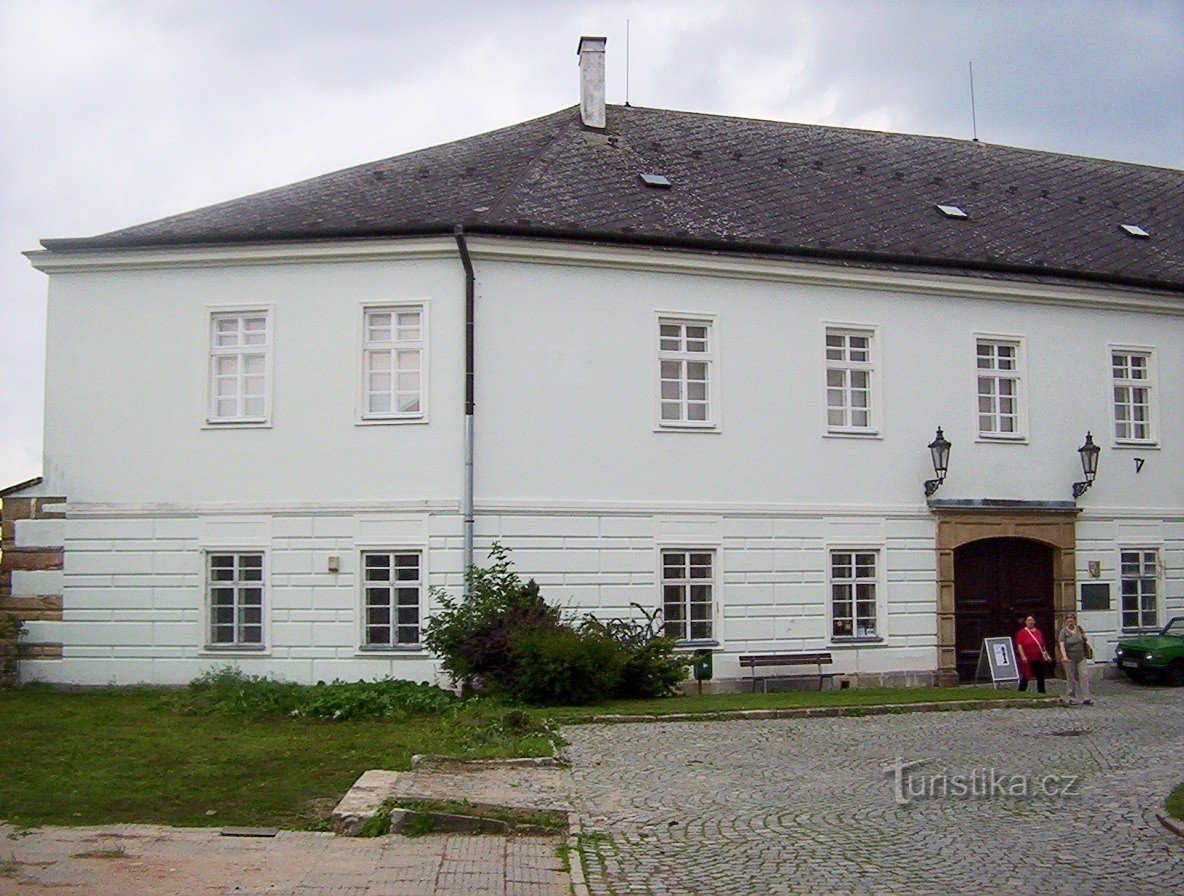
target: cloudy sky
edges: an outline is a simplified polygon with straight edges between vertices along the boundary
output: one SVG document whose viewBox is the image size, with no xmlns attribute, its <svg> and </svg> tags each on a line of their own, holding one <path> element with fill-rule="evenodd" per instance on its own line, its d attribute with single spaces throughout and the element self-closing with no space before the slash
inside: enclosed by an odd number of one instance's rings
<svg viewBox="0 0 1184 896">
<path fill-rule="evenodd" d="M 626 21 L 630 22 L 630 101 L 637 105 L 968 138 L 971 133 L 967 62 L 974 62 L 979 137 L 984 141 L 1184 168 L 1184 0 L 972 2 L 968 0 L 631 0 L 612 2 L 542 0 L 0 0 L 0 488 L 40 473 L 46 280 L 19 255 L 43 238 L 94 234 L 352 165 L 493 129 L 577 102 L 576 44 L 580 34 L 607 34 L 609 102 L 625 100 Z"/>
</svg>

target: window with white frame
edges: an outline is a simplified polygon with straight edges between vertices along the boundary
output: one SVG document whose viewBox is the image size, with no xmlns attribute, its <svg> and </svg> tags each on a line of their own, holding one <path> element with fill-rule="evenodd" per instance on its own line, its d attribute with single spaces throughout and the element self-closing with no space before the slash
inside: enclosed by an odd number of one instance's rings
<svg viewBox="0 0 1184 896">
<path fill-rule="evenodd" d="M 262 648 L 263 642 L 264 556 L 259 552 L 210 552 L 208 558 L 209 640 L 210 647 L 249 648 Z"/>
<path fill-rule="evenodd" d="M 366 308 L 364 312 L 363 381 L 363 419 L 393 419 L 422 417 L 424 410 L 423 388 L 425 368 L 424 310 L 422 306 Z"/>
<path fill-rule="evenodd" d="M 364 646 L 372 648 L 414 646 L 420 644 L 421 602 L 423 589 L 422 554 L 416 551 L 368 551 L 363 553 L 365 621 Z"/>
<path fill-rule="evenodd" d="M 976 341 L 978 423 L 980 436 L 991 438 L 1015 438 L 1022 437 L 1020 342 L 981 338 Z"/>
<path fill-rule="evenodd" d="M 268 414 L 268 376 L 270 341 L 267 312 L 262 311 L 215 313 L 211 315 L 210 354 L 210 422 L 266 422 Z"/>
<path fill-rule="evenodd" d="M 878 636 L 877 615 L 877 602 L 878 580 L 877 574 L 878 552 L 873 550 L 833 550 L 830 554 L 830 568 L 832 632 L 834 638 L 873 638 Z"/>
<path fill-rule="evenodd" d="M 1122 606 L 1122 628 L 1126 630 L 1149 629 L 1158 628 L 1158 551 L 1154 549 L 1132 549 L 1120 551 Z"/>
<path fill-rule="evenodd" d="M 1115 438 L 1119 441 L 1145 442 L 1153 440 L 1151 396 L 1151 352 L 1145 351 L 1113 350 L 1111 356 L 1114 406 Z"/>
<path fill-rule="evenodd" d="M 715 358 L 711 320 L 682 320 L 659 318 L 660 411 L 659 419 L 662 426 L 710 427 L 713 423 L 712 402 L 712 381 Z"/>
<path fill-rule="evenodd" d="M 870 331 L 827 328 L 825 336 L 827 391 L 827 430 L 838 432 L 874 432 L 873 413 L 873 382 L 875 375 L 873 352 L 874 334 Z"/>
<path fill-rule="evenodd" d="M 714 552 L 707 550 L 680 550 L 662 550 L 662 590 L 664 633 L 666 637 L 681 641 L 692 640 L 707 640 L 713 637 L 713 579 Z"/>
</svg>

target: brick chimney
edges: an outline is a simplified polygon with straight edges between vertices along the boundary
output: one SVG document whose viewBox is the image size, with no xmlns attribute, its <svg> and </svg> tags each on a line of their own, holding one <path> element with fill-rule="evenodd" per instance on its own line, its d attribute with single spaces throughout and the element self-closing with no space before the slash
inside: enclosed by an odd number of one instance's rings
<svg viewBox="0 0 1184 896">
<path fill-rule="evenodd" d="M 586 127 L 604 129 L 606 125 L 605 68 L 605 53 L 606 37 L 582 36 L 579 42 L 578 52 L 580 72 L 580 108 L 581 120 Z"/>
</svg>

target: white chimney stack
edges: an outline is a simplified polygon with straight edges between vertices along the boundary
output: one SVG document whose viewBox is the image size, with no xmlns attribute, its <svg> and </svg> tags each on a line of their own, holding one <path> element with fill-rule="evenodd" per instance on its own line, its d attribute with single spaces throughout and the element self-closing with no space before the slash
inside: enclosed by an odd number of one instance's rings
<svg viewBox="0 0 1184 896">
<path fill-rule="evenodd" d="M 604 129 L 606 125 L 605 66 L 605 51 L 607 37 L 581 36 L 578 49 L 580 73 L 580 110 L 582 123 L 588 127 Z"/>
</svg>

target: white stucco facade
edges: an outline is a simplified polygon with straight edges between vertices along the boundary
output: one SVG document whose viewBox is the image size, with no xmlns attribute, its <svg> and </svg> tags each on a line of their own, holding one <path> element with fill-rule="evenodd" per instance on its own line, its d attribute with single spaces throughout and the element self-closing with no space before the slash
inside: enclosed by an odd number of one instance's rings
<svg viewBox="0 0 1184 896">
<path fill-rule="evenodd" d="M 710 620 L 717 678 L 738 678 L 740 653 L 830 649 L 841 675 L 931 674 L 938 665 L 935 521 L 921 486 L 933 473 L 926 446 L 940 425 L 953 446 L 941 499 L 1065 502 L 1082 472 L 1076 450 L 1089 430 L 1102 451 L 1096 484 L 1077 502 L 1077 580 L 1112 584 L 1113 608 L 1081 615 L 1103 661 L 1121 630 L 1120 551 L 1156 550 L 1160 621 L 1184 610 L 1184 305 L 1160 293 L 952 275 L 913 274 L 783 261 L 476 238 L 476 529 L 478 557 L 497 539 L 551 600 L 608 617 L 662 604 L 663 550 L 703 551 L 712 555 Z M 14 594 L 62 594 L 62 621 L 30 622 L 30 638 L 62 643 L 62 659 L 26 663 L 25 676 L 73 683 L 182 682 L 223 663 L 300 681 L 392 675 L 433 680 L 435 660 L 415 648 L 366 649 L 361 566 L 366 551 L 408 551 L 420 556 L 424 614 L 430 613 L 429 586 L 460 590 L 465 277 L 453 241 L 442 239 L 273 248 L 138 250 L 104 254 L 34 252 L 34 263 L 50 274 L 44 481 L 30 494 L 66 496 L 66 518 L 17 522 L 18 542 L 65 547 L 62 571 L 14 573 Z M 425 365 L 419 417 L 387 423 L 363 419 L 363 309 L 374 306 L 422 308 Z M 210 315 L 229 311 L 266 312 L 270 330 L 265 424 L 210 424 Z M 263 644 L 246 651 L 211 647 L 207 558 L 211 552 L 248 552 L 264 555 Z M 659 326 L 662 319 L 706 325 L 710 330 L 709 420 L 692 429 L 662 425 Z M 827 429 L 827 330 L 869 334 L 872 414 L 864 433 Z M 976 344 L 984 338 L 1018 346 L 1018 433 L 1000 440 L 978 434 Z M 834 639 L 831 581 L 833 551 L 874 553 L 875 640 Z M 1116 348 L 1151 358 L 1151 438 L 1131 445 L 1116 439 L 1111 359 Z"/>
</svg>

